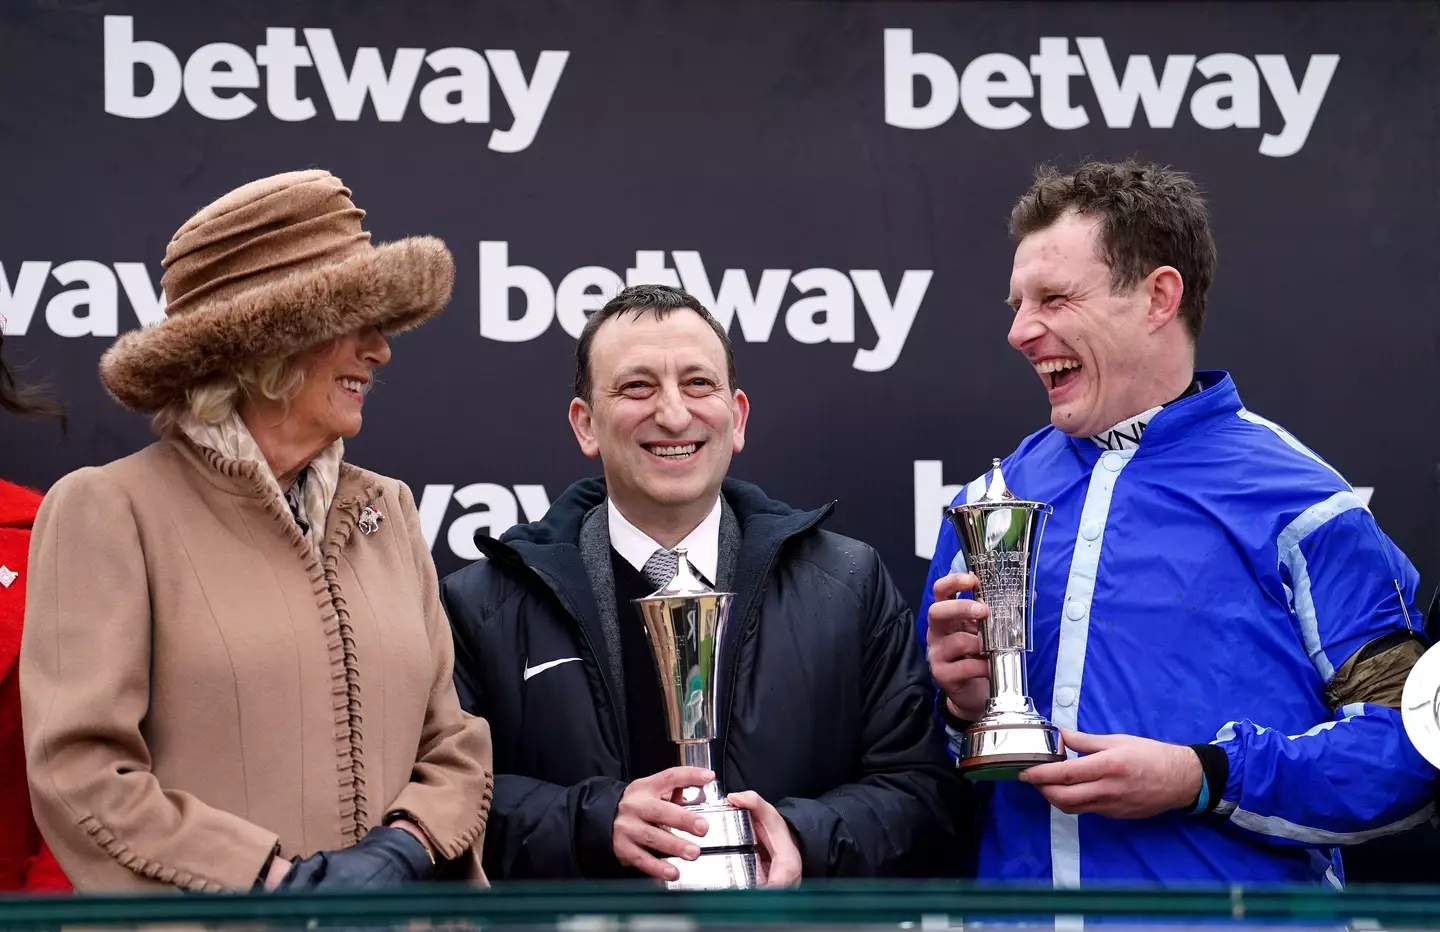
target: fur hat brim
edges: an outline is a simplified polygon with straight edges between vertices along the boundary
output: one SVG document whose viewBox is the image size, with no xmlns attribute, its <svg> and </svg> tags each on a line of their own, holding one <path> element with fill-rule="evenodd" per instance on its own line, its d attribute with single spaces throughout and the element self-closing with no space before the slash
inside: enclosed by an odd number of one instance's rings
<svg viewBox="0 0 1440 932">
<path fill-rule="evenodd" d="M 454 282 L 454 260 L 444 243 L 435 237 L 414 237 L 378 246 L 319 269 L 299 271 L 226 300 L 211 302 L 152 326 L 123 334 L 101 357 L 100 374 L 104 386 L 121 405 L 138 412 L 153 412 L 182 397 L 186 389 L 231 371 L 252 360 L 286 357 L 371 324 L 390 334 L 412 329 L 442 311 L 449 300 Z"/>
</svg>

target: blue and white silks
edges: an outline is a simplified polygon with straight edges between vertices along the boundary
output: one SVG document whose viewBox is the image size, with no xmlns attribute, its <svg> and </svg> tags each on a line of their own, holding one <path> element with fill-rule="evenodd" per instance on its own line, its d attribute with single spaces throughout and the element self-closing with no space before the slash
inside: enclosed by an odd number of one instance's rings
<svg viewBox="0 0 1440 932">
<path fill-rule="evenodd" d="M 1324 700 L 1324 687 L 1349 657 L 1374 638 L 1421 624 L 1413 602 L 1419 576 L 1341 475 L 1282 428 L 1246 410 L 1227 372 L 1200 372 L 1201 391 L 1159 410 L 1130 449 L 1105 451 L 1089 438 L 1070 438 L 1050 426 L 1030 436 L 1001 465 L 1015 495 L 1053 505 L 1037 559 L 1034 640 L 1028 659 L 1030 689 L 1038 710 L 1057 724 L 1092 734 L 1130 734 L 1178 744 L 1216 743 L 1228 754 L 1229 776 L 1216 811 L 1198 817 L 1176 812 L 1138 821 L 1067 815 L 1051 808 L 1035 788 L 1020 782 L 996 783 L 985 806 L 979 876 L 1011 880 L 1050 880 L 1057 888 L 1107 882 L 1344 882 L 1339 847 L 1404 830 L 1432 817 L 1436 773 L 1407 740 L 1398 710 L 1367 704 L 1350 704 L 1332 713 Z M 917 616 L 922 639 L 936 579 L 963 567 L 954 530 L 943 524 Z M 956 504 L 981 496 L 987 473 L 962 489 Z"/>
</svg>

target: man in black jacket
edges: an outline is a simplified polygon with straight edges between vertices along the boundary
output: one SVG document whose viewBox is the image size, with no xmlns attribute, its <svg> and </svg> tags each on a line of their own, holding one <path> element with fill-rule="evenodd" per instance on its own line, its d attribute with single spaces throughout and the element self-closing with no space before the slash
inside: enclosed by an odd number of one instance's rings
<svg viewBox="0 0 1440 932">
<path fill-rule="evenodd" d="M 967 795 L 948 758 L 934 711 L 935 690 L 908 609 L 873 548 L 820 528 L 834 505 L 805 513 L 773 500 L 753 485 L 726 478 L 731 455 L 742 448 L 750 401 L 735 386 L 734 362 L 726 332 L 692 296 L 666 286 L 635 286 L 592 315 L 580 337 L 570 423 L 585 455 L 600 458 L 605 478 L 579 481 L 564 492 L 541 521 L 475 540 L 486 557 L 446 578 L 441 591 L 456 637 L 455 679 L 463 707 L 491 724 L 496 780 L 483 861 L 491 879 L 677 876 L 665 857 L 694 858 L 700 851 L 668 828 L 702 835 L 706 825 L 673 801 L 676 790 L 705 783 L 710 773 L 682 766 L 667 733 L 658 678 L 633 599 L 648 595 L 671 577 L 679 546 L 708 584 L 737 595 L 721 651 L 735 660 L 720 685 L 714 760 L 732 804 L 750 810 L 770 885 L 794 883 L 802 876 L 872 876 L 943 873 L 960 850 L 952 831 Z"/>
</svg>

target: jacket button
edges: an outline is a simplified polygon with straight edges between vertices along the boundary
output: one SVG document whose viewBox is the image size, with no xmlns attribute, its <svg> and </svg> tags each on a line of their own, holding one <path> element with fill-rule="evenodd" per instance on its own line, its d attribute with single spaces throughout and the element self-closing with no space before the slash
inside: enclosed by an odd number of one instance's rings
<svg viewBox="0 0 1440 932">
<path fill-rule="evenodd" d="M 1075 704 L 1077 697 L 1077 692 L 1074 687 L 1068 686 L 1062 686 L 1056 691 L 1055 698 L 1056 703 L 1063 707 L 1069 707 Z"/>
<path fill-rule="evenodd" d="M 1071 600 L 1067 605 L 1066 610 L 1066 614 L 1069 619 L 1073 621 L 1078 621 L 1084 616 L 1086 609 L 1085 604 L 1078 600 Z"/>
<path fill-rule="evenodd" d="M 1092 521 L 1084 525 L 1082 529 L 1082 536 L 1087 540 L 1094 541 L 1100 536 L 1101 530 L 1100 523 Z"/>
<path fill-rule="evenodd" d="M 1122 468 L 1123 462 L 1123 458 L 1118 454 L 1113 452 L 1109 452 L 1104 455 L 1103 460 L 1105 467 L 1112 472 L 1117 472 Z"/>
</svg>

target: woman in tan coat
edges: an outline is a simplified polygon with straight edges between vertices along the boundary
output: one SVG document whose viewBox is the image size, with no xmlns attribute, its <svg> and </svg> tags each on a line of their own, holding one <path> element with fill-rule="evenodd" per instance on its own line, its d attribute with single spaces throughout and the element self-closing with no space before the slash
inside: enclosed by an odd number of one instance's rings
<svg viewBox="0 0 1440 932">
<path fill-rule="evenodd" d="M 101 380 L 121 405 L 153 415 L 162 439 L 130 457 L 67 475 L 46 495 L 34 528 L 20 676 L 30 785 L 38 824 L 78 891 L 177 888 L 203 891 L 370 886 L 448 876 L 476 878 L 493 783 L 487 723 L 461 712 L 452 684 L 452 642 L 413 497 L 406 485 L 343 462 L 343 439 L 355 436 L 374 371 L 391 358 L 385 334 L 414 327 L 444 309 L 453 284 L 453 260 L 442 242 L 425 236 L 372 247 L 347 188 L 327 172 L 309 170 L 262 179 L 229 193 L 191 218 L 168 245 L 165 262 L 166 321 L 122 336 L 101 360 Z"/>
</svg>

